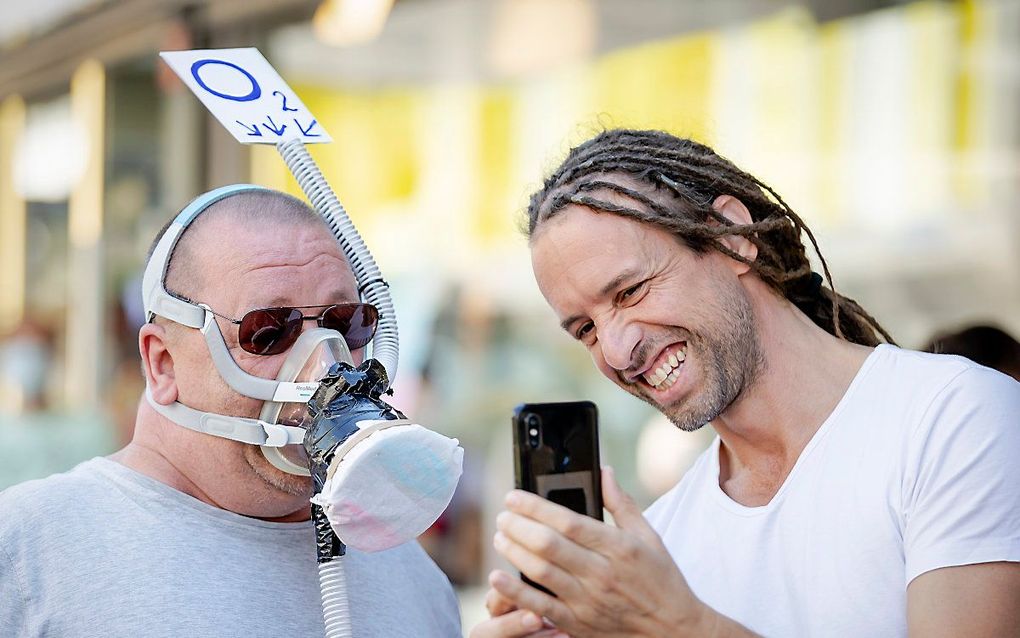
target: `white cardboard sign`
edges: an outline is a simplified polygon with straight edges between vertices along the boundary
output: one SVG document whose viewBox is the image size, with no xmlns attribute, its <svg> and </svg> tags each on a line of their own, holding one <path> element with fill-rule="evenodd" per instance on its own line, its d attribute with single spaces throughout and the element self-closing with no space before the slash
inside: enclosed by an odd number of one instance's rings
<svg viewBox="0 0 1020 638">
<path fill-rule="evenodd" d="M 255 48 L 234 48 L 161 52 L 160 56 L 237 140 L 246 144 L 275 144 L 281 141 L 297 138 L 306 143 L 323 143 L 333 141 L 315 118 L 259 51 Z"/>
</svg>

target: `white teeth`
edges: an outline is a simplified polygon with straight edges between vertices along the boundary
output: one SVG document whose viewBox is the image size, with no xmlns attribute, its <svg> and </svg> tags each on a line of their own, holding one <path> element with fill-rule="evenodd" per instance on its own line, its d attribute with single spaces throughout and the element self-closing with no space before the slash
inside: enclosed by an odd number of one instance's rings
<svg viewBox="0 0 1020 638">
<path fill-rule="evenodd" d="M 652 372 L 650 376 L 646 375 L 645 380 L 652 386 L 659 390 L 663 390 L 671 386 L 679 376 L 678 366 L 684 362 L 686 358 L 685 352 L 680 348 L 675 352 L 669 353 L 666 362 L 661 366 Z"/>
<path fill-rule="evenodd" d="M 679 376 L 679 370 L 673 370 L 658 387 L 656 388 L 660 390 L 664 390 L 672 386 L 676 381 Z"/>
</svg>

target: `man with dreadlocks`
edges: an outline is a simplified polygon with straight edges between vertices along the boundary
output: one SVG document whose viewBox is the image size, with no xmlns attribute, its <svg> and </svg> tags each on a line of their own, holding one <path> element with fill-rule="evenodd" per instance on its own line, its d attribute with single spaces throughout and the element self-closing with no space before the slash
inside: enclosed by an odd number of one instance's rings
<svg viewBox="0 0 1020 638">
<path fill-rule="evenodd" d="M 818 250 L 812 233 L 776 192 L 703 145 L 655 131 L 610 130 L 575 148 L 530 201 L 528 231 L 537 284 L 569 334 L 586 346 L 599 370 L 622 388 L 656 407 L 680 429 L 691 432 L 711 422 L 719 436 L 678 484 L 642 515 L 608 470 L 603 472 L 603 498 L 617 525 L 603 524 L 521 491 L 509 493 L 493 544 L 520 571 L 557 594 L 552 597 L 499 570 L 491 573 L 487 605 L 493 618 L 475 628 L 474 637 L 568 634 L 572 636 L 902 636 L 1018 636 L 1020 626 L 1020 383 L 961 358 L 904 351 L 857 303 L 836 293 L 825 261 L 818 255 L 825 278 L 811 271 L 801 234 Z"/>
</svg>

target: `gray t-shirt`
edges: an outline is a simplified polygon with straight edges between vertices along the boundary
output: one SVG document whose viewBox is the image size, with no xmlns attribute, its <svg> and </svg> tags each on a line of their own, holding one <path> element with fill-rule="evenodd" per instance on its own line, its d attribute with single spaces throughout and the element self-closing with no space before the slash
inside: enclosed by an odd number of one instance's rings
<svg viewBox="0 0 1020 638">
<path fill-rule="evenodd" d="M 0 493 L 0 636 L 193 637 L 323 637 L 324 631 L 312 523 L 271 523 L 218 509 L 107 459 L 94 458 L 63 474 L 21 484 Z M 355 637 L 445 637 L 461 635 L 457 603 L 448 580 L 415 541 L 381 553 L 367 554 L 350 549 L 344 558 L 353 632 Z"/>
</svg>

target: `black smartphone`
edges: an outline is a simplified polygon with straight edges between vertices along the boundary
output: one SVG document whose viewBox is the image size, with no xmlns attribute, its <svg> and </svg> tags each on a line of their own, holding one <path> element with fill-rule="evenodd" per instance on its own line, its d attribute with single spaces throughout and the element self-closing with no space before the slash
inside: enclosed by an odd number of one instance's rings
<svg viewBox="0 0 1020 638">
<path fill-rule="evenodd" d="M 579 513 L 603 521 L 603 509 L 596 405 L 588 401 L 579 402 L 522 404 L 515 408 L 513 418 L 516 487 L 533 493 Z M 522 575 L 524 581 L 548 593 L 552 592 Z"/>
</svg>

